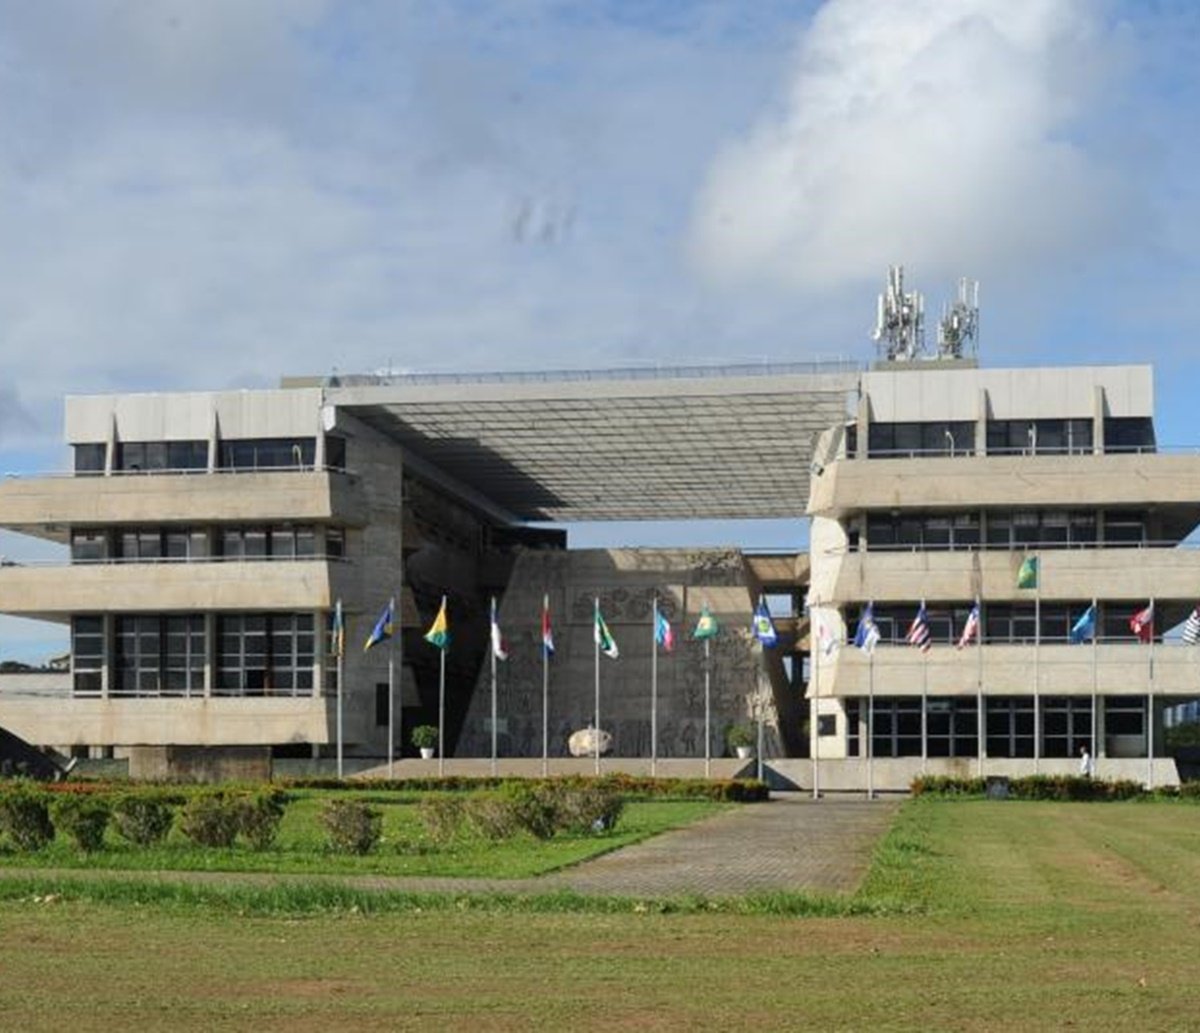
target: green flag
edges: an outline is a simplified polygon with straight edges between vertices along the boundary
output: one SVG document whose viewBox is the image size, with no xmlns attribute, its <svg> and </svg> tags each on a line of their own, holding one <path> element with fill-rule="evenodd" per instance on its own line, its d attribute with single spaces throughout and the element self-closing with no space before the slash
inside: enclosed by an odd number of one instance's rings
<svg viewBox="0 0 1200 1033">
<path fill-rule="evenodd" d="M 600 651 L 613 660 L 619 657 L 619 650 L 605 622 L 600 610 L 597 599 L 594 615 L 594 640 Z"/>
<path fill-rule="evenodd" d="M 450 637 L 447 615 L 446 600 L 445 596 L 433 623 L 424 636 L 425 640 L 435 647 L 444 651 L 448 648 Z"/>
<path fill-rule="evenodd" d="M 715 637 L 719 629 L 718 623 L 710 611 L 709 607 L 706 602 L 702 607 L 699 618 L 693 633 L 693 639 L 705 639 Z"/>
<path fill-rule="evenodd" d="M 1020 567 L 1017 578 L 1017 589 L 1036 589 L 1038 585 L 1039 564 L 1037 556 L 1026 556 Z"/>
</svg>

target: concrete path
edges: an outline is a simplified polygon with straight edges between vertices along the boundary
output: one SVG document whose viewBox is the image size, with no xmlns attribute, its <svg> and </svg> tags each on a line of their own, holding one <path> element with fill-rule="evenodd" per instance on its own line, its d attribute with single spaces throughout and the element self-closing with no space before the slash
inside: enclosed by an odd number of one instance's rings
<svg viewBox="0 0 1200 1033">
<path fill-rule="evenodd" d="M 320 881 L 373 890 L 462 893 L 482 892 L 539 893 L 567 890 L 587 894 L 650 897 L 696 895 L 723 897 L 772 890 L 848 893 L 856 890 L 867 868 L 873 847 L 889 827 L 899 804 L 899 800 L 827 799 L 815 802 L 799 793 L 775 794 L 769 803 L 740 805 L 712 817 L 566 869 L 535 878 L 512 880 L 473 878 L 308 875 L 220 872 L 153 872 L 77 869 L 0 869 L 0 878 L 31 877 L 137 880 L 224 885 L 262 885 Z"/>
</svg>

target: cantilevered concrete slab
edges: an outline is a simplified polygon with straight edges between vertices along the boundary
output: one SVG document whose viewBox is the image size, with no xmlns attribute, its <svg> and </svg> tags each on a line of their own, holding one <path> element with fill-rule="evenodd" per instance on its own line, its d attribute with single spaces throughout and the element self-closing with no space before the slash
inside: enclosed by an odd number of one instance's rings
<svg viewBox="0 0 1200 1033">
<path fill-rule="evenodd" d="M 475 489 L 520 519 L 565 521 L 623 519 L 770 518 L 800 516 L 807 506 L 813 445 L 819 433 L 844 420 L 859 377 L 852 363 L 830 363 L 537 374 L 433 375 L 345 378 L 326 392 L 333 413 L 346 412 L 395 440 L 407 451 Z"/>
</svg>

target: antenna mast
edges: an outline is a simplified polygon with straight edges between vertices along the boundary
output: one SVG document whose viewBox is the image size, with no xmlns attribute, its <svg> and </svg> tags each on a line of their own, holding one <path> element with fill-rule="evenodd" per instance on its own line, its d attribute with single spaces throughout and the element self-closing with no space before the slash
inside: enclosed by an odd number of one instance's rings
<svg viewBox="0 0 1200 1033">
<path fill-rule="evenodd" d="M 958 359 L 963 357 L 964 347 L 969 344 L 972 355 L 978 351 L 979 296 L 978 281 L 959 278 L 957 300 L 952 304 L 943 307 L 943 314 L 938 327 L 938 359 Z"/>
<path fill-rule="evenodd" d="M 903 360 L 911 361 L 924 351 L 924 298 L 919 292 L 905 292 L 903 280 L 904 272 L 902 266 L 891 266 L 888 271 L 887 283 L 884 293 L 878 296 L 877 325 L 871 336 L 878 344 L 879 356 L 889 361 Z"/>
</svg>

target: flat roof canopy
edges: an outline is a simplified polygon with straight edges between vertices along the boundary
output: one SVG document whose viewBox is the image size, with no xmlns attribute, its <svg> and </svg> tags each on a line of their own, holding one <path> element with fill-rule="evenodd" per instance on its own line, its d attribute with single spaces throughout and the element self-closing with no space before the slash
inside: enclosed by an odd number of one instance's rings
<svg viewBox="0 0 1200 1033">
<path fill-rule="evenodd" d="M 545 374 L 439 375 L 345 378 L 327 392 L 328 402 L 398 442 L 408 452 L 523 521 L 798 518 L 807 505 L 811 453 L 818 434 L 846 418 L 848 393 L 856 390 L 858 369 L 850 363 L 746 366 L 727 369 L 628 370 Z"/>
</svg>

